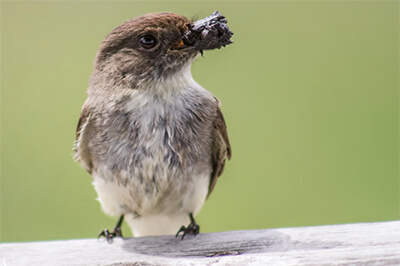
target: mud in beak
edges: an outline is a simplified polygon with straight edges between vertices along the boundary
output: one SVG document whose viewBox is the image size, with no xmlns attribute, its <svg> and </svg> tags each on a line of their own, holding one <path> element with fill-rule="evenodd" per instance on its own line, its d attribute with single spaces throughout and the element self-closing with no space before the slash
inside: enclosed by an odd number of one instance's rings
<svg viewBox="0 0 400 266">
<path fill-rule="evenodd" d="M 200 51 L 202 53 L 203 50 L 211 50 L 223 47 L 232 43 L 230 39 L 233 34 L 230 30 L 226 24 L 227 20 L 218 11 L 214 11 L 211 16 L 205 18 L 192 23 L 187 24 L 189 30 L 185 33 L 183 38 L 179 43 L 177 49 L 191 49 Z"/>
</svg>

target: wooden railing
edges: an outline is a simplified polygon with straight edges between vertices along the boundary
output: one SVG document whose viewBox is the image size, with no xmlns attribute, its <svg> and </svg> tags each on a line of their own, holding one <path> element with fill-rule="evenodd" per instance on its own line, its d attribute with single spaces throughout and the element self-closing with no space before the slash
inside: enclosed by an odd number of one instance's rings
<svg viewBox="0 0 400 266">
<path fill-rule="evenodd" d="M 188 236 L 183 241 L 173 236 L 143 237 L 139 238 L 115 239 L 112 244 L 94 239 L 63 240 L 57 241 L 21 243 L 0 243 L 0 265 L 137 265 L 284 265 L 400 265 L 400 221 L 388 222 L 291 228 L 223 232 L 201 234 L 196 237 Z"/>
</svg>

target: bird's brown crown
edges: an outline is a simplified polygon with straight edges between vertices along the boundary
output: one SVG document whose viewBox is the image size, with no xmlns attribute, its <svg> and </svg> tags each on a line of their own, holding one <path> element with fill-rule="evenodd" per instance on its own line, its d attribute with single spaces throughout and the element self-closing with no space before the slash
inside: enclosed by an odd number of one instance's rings
<svg viewBox="0 0 400 266">
<path fill-rule="evenodd" d="M 148 50 L 156 51 L 160 52 L 156 46 L 164 46 L 179 44 L 180 40 L 188 29 L 187 24 L 192 22 L 185 17 L 171 13 L 164 12 L 166 13 L 150 13 L 127 21 L 113 30 L 106 37 L 102 43 L 97 56 L 97 62 L 100 62 L 109 56 L 123 49 L 140 50 L 145 53 L 147 48 L 140 47 L 140 38 L 147 35 L 155 36 L 156 45 Z"/>
</svg>

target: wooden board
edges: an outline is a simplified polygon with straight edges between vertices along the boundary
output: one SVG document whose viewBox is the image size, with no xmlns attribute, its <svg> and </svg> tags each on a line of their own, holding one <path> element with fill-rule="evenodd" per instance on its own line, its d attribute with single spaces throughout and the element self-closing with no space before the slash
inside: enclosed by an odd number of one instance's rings
<svg viewBox="0 0 400 266">
<path fill-rule="evenodd" d="M 222 232 L 201 234 L 196 237 L 189 236 L 182 241 L 174 236 L 145 237 L 139 238 L 117 239 L 111 244 L 95 239 L 68 240 L 41 242 L 19 243 L 6 243 L 0 244 L 0 266 L 11 265 L 146 265 L 400 265 L 400 221 L 387 222 L 308 227 Z"/>
</svg>

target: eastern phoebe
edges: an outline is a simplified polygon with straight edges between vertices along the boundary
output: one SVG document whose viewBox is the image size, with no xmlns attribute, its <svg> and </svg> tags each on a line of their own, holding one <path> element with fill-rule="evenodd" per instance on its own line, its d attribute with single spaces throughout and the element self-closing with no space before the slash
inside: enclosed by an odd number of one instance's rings
<svg viewBox="0 0 400 266">
<path fill-rule="evenodd" d="M 121 216 L 113 231 L 103 230 L 99 236 L 105 236 L 110 243 L 114 236 L 122 236 L 120 226 L 125 217 L 135 236 L 175 234 L 197 234 L 200 230 L 194 218 L 213 189 L 224 168 L 225 160 L 231 158 L 231 150 L 223 116 L 219 107 L 219 101 L 210 93 L 193 80 L 191 73 L 191 63 L 205 50 L 220 48 L 231 43 L 230 39 L 232 33 L 227 26 L 225 18 L 216 11 L 210 16 L 196 22 L 190 21 L 185 17 L 171 13 L 158 13 L 148 14 L 128 21 L 113 30 L 102 43 L 96 57 L 88 91 L 88 97 L 83 106 L 77 129 L 74 158 L 93 176 L 93 183 L 103 210 L 107 215 Z"/>
</svg>

